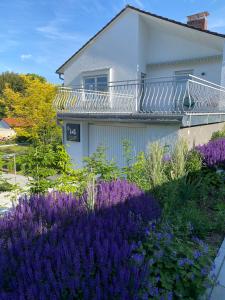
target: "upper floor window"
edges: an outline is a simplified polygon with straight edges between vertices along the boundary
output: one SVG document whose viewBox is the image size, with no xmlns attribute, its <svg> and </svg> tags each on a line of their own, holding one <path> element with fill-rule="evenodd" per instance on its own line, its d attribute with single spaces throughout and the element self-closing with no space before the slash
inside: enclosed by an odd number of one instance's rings
<svg viewBox="0 0 225 300">
<path fill-rule="evenodd" d="M 108 76 L 106 75 L 98 75 L 96 76 L 88 76 L 84 77 L 84 88 L 85 90 L 98 91 L 104 91 L 104 92 L 108 91 Z"/>
</svg>

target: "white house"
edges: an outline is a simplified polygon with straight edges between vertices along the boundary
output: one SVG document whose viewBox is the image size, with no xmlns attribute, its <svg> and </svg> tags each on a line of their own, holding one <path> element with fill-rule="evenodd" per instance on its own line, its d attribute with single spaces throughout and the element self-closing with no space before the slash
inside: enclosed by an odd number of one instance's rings
<svg viewBox="0 0 225 300">
<path fill-rule="evenodd" d="M 189 16 L 186 24 L 155 15 L 128 5 L 107 24 L 79 50 L 56 71 L 60 77 L 64 76 L 64 86 L 60 87 L 54 103 L 58 113 L 58 119 L 62 121 L 64 134 L 64 141 L 69 153 L 77 165 L 82 165 L 83 158 L 95 152 L 99 145 L 105 145 L 109 159 L 115 158 L 119 165 L 123 165 L 122 143 L 125 139 L 130 141 L 133 146 L 134 153 L 145 151 L 149 143 L 158 141 L 166 145 L 172 145 L 179 136 L 185 136 L 190 145 L 206 142 L 211 136 L 212 132 L 221 128 L 225 123 L 225 35 L 213 32 L 207 30 L 207 12 Z"/>
<path fill-rule="evenodd" d="M 0 121 L 0 140 L 6 140 L 16 136 L 16 132 L 14 130 L 7 121 L 7 119 L 3 119 L 1 120 Z"/>
</svg>

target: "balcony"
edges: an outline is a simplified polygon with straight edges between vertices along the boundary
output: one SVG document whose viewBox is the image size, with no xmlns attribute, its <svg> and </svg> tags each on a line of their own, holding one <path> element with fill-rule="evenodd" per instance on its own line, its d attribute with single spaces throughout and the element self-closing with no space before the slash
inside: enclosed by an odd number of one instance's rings
<svg viewBox="0 0 225 300">
<path fill-rule="evenodd" d="M 181 76 L 147 79 L 140 81 L 133 80 L 129 81 L 111 82 L 105 88 L 106 91 L 90 90 L 86 90 L 81 87 L 59 87 L 58 92 L 54 101 L 54 106 L 58 113 L 93 114 L 124 114 L 133 114 L 138 115 L 142 114 L 155 115 L 179 115 L 202 114 L 225 114 L 225 88 L 221 86 L 194 76 L 190 75 L 188 76 Z"/>
</svg>

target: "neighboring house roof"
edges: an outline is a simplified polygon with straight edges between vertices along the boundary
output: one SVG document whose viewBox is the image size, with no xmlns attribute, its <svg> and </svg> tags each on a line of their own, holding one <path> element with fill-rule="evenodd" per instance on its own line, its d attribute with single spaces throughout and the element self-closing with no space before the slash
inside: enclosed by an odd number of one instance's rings
<svg viewBox="0 0 225 300">
<path fill-rule="evenodd" d="M 223 34 L 215 32 L 208 30 L 203 30 L 199 28 L 196 28 L 185 23 L 184 23 L 171 19 L 161 16 L 151 13 L 147 11 L 142 10 L 130 5 L 128 5 L 123 9 L 113 18 L 100 30 L 91 38 L 77 51 L 63 64 L 56 70 L 56 73 L 61 74 L 63 74 L 62 70 L 61 72 L 60 70 L 72 59 L 78 54 L 88 45 L 102 32 L 112 23 L 126 10 L 129 9 L 131 9 L 139 13 L 153 17 L 172 23 L 191 29 L 197 31 L 211 35 L 223 38 L 225 38 L 225 34 Z"/>
<path fill-rule="evenodd" d="M 30 126 L 28 122 L 25 119 L 21 118 L 3 118 L 2 120 L 6 123 L 11 127 L 26 127 Z"/>
</svg>

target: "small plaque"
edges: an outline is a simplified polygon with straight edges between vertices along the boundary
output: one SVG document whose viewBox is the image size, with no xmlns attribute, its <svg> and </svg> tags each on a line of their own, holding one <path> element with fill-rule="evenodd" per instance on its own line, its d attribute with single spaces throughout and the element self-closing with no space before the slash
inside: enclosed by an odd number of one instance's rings
<svg viewBox="0 0 225 300">
<path fill-rule="evenodd" d="M 80 124 L 66 124 L 66 133 L 67 141 L 69 141 L 80 142 Z"/>
</svg>

